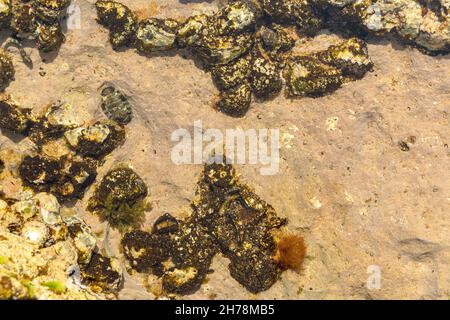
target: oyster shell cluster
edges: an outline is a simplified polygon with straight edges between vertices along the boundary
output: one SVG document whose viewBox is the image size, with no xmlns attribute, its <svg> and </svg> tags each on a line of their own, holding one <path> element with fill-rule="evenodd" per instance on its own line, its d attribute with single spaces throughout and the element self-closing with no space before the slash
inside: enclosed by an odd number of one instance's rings
<svg viewBox="0 0 450 320">
<path fill-rule="evenodd" d="M 318 10 L 305 1 L 264 1 L 260 3 L 249 1 L 234 1 L 211 16 L 202 14 L 190 17 L 183 22 L 172 19 L 160 19 L 152 18 L 138 21 L 132 11 L 121 3 L 113 1 L 97 1 L 98 21 L 110 30 L 110 41 L 115 49 L 123 46 L 134 47 L 138 52 L 150 53 L 173 49 L 189 48 L 203 63 L 205 67 L 211 74 L 215 84 L 220 91 L 220 95 L 216 105 L 216 109 L 232 117 L 243 117 L 249 109 L 253 96 L 260 100 L 269 99 L 279 94 L 283 87 L 282 71 L 285 67 L 291 50 L 295 46 L 295 41 L 283 24 L 295 24 L 302 33 L 310 35 L 318 31 L 322 23 Z M 345 57 L 348 64 L 364 60 L 365 64 L 360 66 L 360 70 L 369 71 L 372 67 L 364 42 L 358 41 L 359 49 L 356 56 Z M 337 88 L 323 87 L 313 75 L 305 80 L 311 82 L 317 81 L 317 93 L 329 92 Z M 352 39 L 333 50 L 341 49 L 350 55 L 354 52 L 349 48 L 356 40 Z M 347 81 L 358 78 L 349 74 Z M 349 67 L 347 73 L 352 71 Z M 269 18 L 270 22 L 264 23 Z"/>
<path fill-rule="evenodd" d="M 11 58 L 9 54 L 4 50 L 0 48 L 0 91 L 4 90 L 14 78 L 15 72 L 14 66 Z"/>
<path fill-rule="evenodd" d="M 383 0 L 360 0 L 356 1 L 348 0 L 322 0 L 327 8 L 327 15 L 331 25 L 348 30 L 357 28 L 367 33 L 378 35 L 386 35 L 390 33 L 394 33 L 403 40 L 416 46 L 428 54 L 445 54 L 450 52 L 450 4 L 449 0 L 397 0 L 393 1 Z"/>
<path fill-rule="evenodd" d="M 61 19 L 70 3 L 70 0 L 0 0 L 0 28 L 5 29 L 10 29 L 14 37 L 21 39 L 26 39 L 31 38 L 36 40 L 38 48 L 44 52 L 52 51 L 58 49 L 64 40 L 64 36 L 61 23 Z"/>
<path fill-rule="evenodd" d="M 285 81 L 287 85 L 287 95 L 291 97 L 318 96 L 332 92 L 344 83 L 362 78 L 373 66 L 368 55 L 366 43 L 358 38 L 351 38 L 320 53 L 312 53 L 307 56 L 297 56 L 291 53 L 296 41 L 289 31 L 289 26 L 295 26 L 299 34 L 309 36 L 316 34 L 321 28 L 340 29 L 357 36 L 363 31 L 378 34 L 395 32 L 404 39 L 432 52 L 448 52 L 450 48 L 450 35 L 448 21 L 448 1 L 432 1 L 434 5 L 424 1 L 343 1 L 323 0 L 319 1 L 297 0 L 244 0 L 232 1 L 213 15 L 194 15 L 184 20 L 150 18 L 139 21 L 131 10 L 119 2 L 98 0 L 96 4 L 99 22 L 110 30 L 110 41 L 115 49 L 124 46 L 135 48 L 138 52 L 148 53 L 187 48 L 202 61 L 206 70 L 210 72 L 217 87 L 221 91 L 215 109 L 233 117 L 243 117 L 249 109 L 253 96 L 260 101 L 272 98 L 281 92 Z"/>
<path fill-rule="evenodd" d="M 14 198 L 6 197 L 3 193 L 0 198 L 0 299 L 113 299 L 122 279 L 121 269 L 108 258 L 101 255 L 96 244 L 96 238 L 87 224 L 71 210 L 61 207 L 56 197 L 48 193 L 34 193 L 31 189 L 24 188 Z M 99 257 L 106 261 L 107 269 L 104 261 L 99 261 Z M 3 181 L 5 171 L 0 177 Z M 92 272 L 98 269 L 104 272 Z"/>
<path fill-rule="evenodd" d="M 253 294 L 269 289 L 279 278 L 284 269 L 274 258 L 276 250 L 275 232 L 286 223 L 285 219 L 279 218 L 274 209 L 260 198 L 247 186 L 240 183 L 233 166 L 224 164 L 206 164 L 197 188 L 196 197 L 192 203 L 192 214 L 184 220 L 179 220 L 167 213 L 157 219 L 151 232 L 136 229 L 124 235 L 122 242 L 123 251 L 132 269 L 138 272 L 151 273 L 162 278 L 162 287 L 165 292 L 171 294 L 190 294 L 198 290 L 209 272 L 213 257 L 218 254 L 222 254 L 230 260 L 229 269 L 231 276 Z"/>
<path fill-rule="evenodd" d="M 8 95 L 3 95 L 0 99 L 0 128 L 29 138 L 35 145 L 36 152 L 24 156 L 19 168 L 19 173 L 25 185 L 38 192 L 49 192 L 56 195 L 61 200 L 82 198 L 86 188 L 94 182 L 97 174 L 97 168 L 108 154 L 124 142 L 125 138 L 125 127 L 111 120 L 97 121 L 89 125 L 84 125 L 78 117 L 75 109 L 72 105 L 65 103 L 59 103 L 48 107 L 46 112 L 40 116 L 34 116 L 29 109 L 23 108 Z"/>
</svg>

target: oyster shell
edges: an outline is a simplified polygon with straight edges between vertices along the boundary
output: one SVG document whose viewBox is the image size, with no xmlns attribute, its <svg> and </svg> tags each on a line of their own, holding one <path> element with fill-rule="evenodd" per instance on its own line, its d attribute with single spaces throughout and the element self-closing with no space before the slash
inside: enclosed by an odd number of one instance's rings
<svg viewBox="0 0 450 320">
<path fill-rule="evenodd" d="M 235 117 L 242 117 L 246 114 L 250 107 L 251 101 L 251 96 L 252 92 L 250 86 L 246 83 L 234 87 L 225 91 L 221 92 L 220 97 L 216 105 L 216 108 L 223 113 L 230 116 Z"/>
<path fill-rule="evenodd" d="M 249 78 L 252 91 L 255 95 L 257 97 L 261 99 L 266 99 L 272 97 L 276 95 L 281 91 L 282 87 L 281 70 L 277 64 L 265 58 L 258 52 L 256 52 L 252 60 L 252 66 L 250 76 Z"/>
<path fill-rule="evenodd" d="M 9 130 L 17 134 L 21 134 L 25 132 L 28 128 L 30 123 L 29 119 L 30 109 L 21 109 L 18 105 L 11 97 L 7 95 L 0 98 L 0 128 Z"/>
<path fill-rule="evenodd" d="M 114 49 L 130 44 L 134 41 L 135 33 L 137 26 L 137 21 L 135 16 L 129 8 L 120 3 L 113 1 L 102 1 L 98 0 L 95 4 L 97 11 L 99 23 L 110 29 L 110 41 Z"/>
<path fill-rule="evenodd" d="M 163 51 L 171 49 L 175 47 L 178 24 L 179 23 L 172 19 L 162 19 L 150 18 L 152 19 L 147 19 L 140 22 L 136 31 L 136 35 L 135 46 L 138 51 L 145 52 Z"/>
</svg>

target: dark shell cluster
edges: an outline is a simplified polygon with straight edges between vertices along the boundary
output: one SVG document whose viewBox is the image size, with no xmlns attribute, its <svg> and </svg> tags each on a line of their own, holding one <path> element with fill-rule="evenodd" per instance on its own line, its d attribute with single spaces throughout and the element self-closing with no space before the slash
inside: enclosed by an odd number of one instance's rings
<svg viewBox="0 0 450 320">
<path fill-rule="evenodd" d="M 131 168 L 125 167 L 118 167 L 108 172 L 97 187 L 94 196 L 90 199 L 88 209 L 93 212 L 99 215 L 103 221 L 108 221 L 111 226 L 123 231 L 129 228 L 138 228 L 142 223 L 145 217 L 144 213 L 145 209 L 145 199 L 148 194 L 148 189 L 145 183 Z"/>
<path fill-rule="evenodd" d="M 5 50 L 1 49 L 0 50 L 0 91 L 2 90 L 9 85 L 10 82 L 14 79 L 15 71 L 14 66 L 12 60 L 10 56 Z"/>
<path fill-rule="evenodd" d="M 31 110 L 20 107 L 9 95 L 4 95 L 0 100 L 0 128 L 16 134 L 28 137 L 35 145 L 36 153 L 24 156 L 19 168 L 19 172 L 24 184 L 39 192 L 49 192 L 55 194 L 60 200 L 64 200 L 82 197 L 87 187 L 93 183 L 97 174 L 97 167 L 102 164 L 104 158 L 125 141 L 125 130 L 124 126 L 112 120 L 106 120 L 98 121 L 87 126 L 80 124 L 76 117 L 76 113 L 72 105 L 63 103 L 50 106 L 44 114 L 37 117 L 31 114 Z M 103 102 L 102 106 L 109 108 L 108 103 Z"/>
<path fill-rule="evenodd" d="M 157 219 L 151 232 L 135 230 L 125 234 L 122 240 L 123 251 L 133 270 L 144 273 L 151 273 L 162 278 L 164 292 L 184 295 L 197 291 L 209 272 L 213 257 L 217 254 L 222 254 L 230 260 L 229 269 L 231 276 L 249 291 L 255 293 L 269 289 L 279 278 L 284 268 L 273 259 L 276 251 L 274 232 L 286 223 L 285 219 L 279 218 L 273 208 L 261 199 L 245 185 L 240 183 L 232 166 L 224 164 L 206 164 L 198 184 L 195 199 L 192 203 L 192 214 L 184 220 L 179 220 L 167 213 Z"/>
<path fill-rule="evenodd" d="M 291 33 L 290 26 L 296 26 L 300 35 L 313 35 L 325 25 L 323 7 L 310 1 L 296 0 L 263 0 L 259 1 L 244 0 L 233 1 L 212 15 L 200 15 L 192 16 L 183 21 L 151 18 L 139 21 L 130 9 L 116 1 L 97 1 L 98 21 L 110 30 L 110 41 L 115 49 L 124 46 L 135 48 L 140 52 L 151 53 L 174 49 L 190 49 L 196 57 L 202 61 L 206 70 L 210 72 L 220 94 L 216 105 L 216 109 L 232 117 L 243 117 L 249 109 L 253 96 L 260 101 L 269 99 L 279 94 L 287 81 L 288 93 L 293 97 L 322 95 L 334 91 L 343 83 L 361 78 L 367 72 L 372 68 L 365 42 L 352 38 L 319 54 L 314 54 L 309 57 L 292 57 L 292 49 L 295 45 L 295 40 Z M 298 75 L 299 69 L 306 68 L 299 65 L 298 59 L 311 59 L 318 69 Z"/>
<path fill-rule="evenodd" d="M 64 36 L 61 23 L 61 19 L 70 3 L 70 0 L 0 0 L 1 9 L 0 14 L 0 28 L 5 29 L 10 29 L 14 37 L 21 39 L 31 38 L 36 39 L 38 48 L 44 52 L 52 51 L 58 49 L 64 40 Z"/>
</svg>

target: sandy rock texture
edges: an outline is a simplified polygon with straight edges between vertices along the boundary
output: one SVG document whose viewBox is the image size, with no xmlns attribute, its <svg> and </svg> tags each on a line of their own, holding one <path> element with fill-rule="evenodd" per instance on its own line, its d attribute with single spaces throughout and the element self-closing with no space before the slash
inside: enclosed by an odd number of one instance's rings
<svg viewBox="0 0 450 320">
<path fill-rule="evenodd" d="M 233 119 L 211 109 L 217 93 L 209 75 L 197 68 L 194 61 L 183 54 L 170 53 L 151 56 L 141 55 L 131 50 L 115 53 L 108 42 L 108 31 L 97 24 L 92 0 L 74 0 L 80 11 L 80 29 L 68 29 L 66 42 L 57 53 L 40 55 L 34 47 L 26 48 L 35 64 L 31 70 L 15 54 L 16 80 L 5 90 L 25 107 L 37 112 L 56 100 L 71 102 L 90 121 L 104 118 L 99 105 L 99 89 L 105 81 L 113 82 L 129 95 L 134 106 L 134 118 L 127 127 L 127 139 L 124 145 L 113 152 L 100 169 L 97 181 L 117 163 L 128 163 L 142 177 L 149 187 L 151 204 L 143 229 L 149 230 L 157 217 L 166 212 L 182 218 L 187 215 L 198 177 L 202 169 L 201 165 L 174 165 L 170 156 L 172 148 L 171 133 L 180 127 L 193 131 L 194 121 L 201 120 L 204 128 L 280 129 L 281 143 L 279 174 L 263 177 L 260 172 L 261 165 L 240 165 L 235 167 L 244 182 L 254 187 L 256 193 L 275 208 L 279 216 L 288 218 L 288 229 L 304 236 L 309 249 L 302 273 L 287 271 L 271 289 L 257 295 L 250 294 L 229 275 L 227 258 L 215 257 L 208 280 L 196 294 L 181 298 L 232 299 L 448 299 L 450 295 L 450 140 L 450 60 L 448 55 L 432 57 L 390 38 L 370 38 L 368 47 L 375 66 L 373 72 L 325 97 L 288 100 L 282 95 L 268 102 L 253 104 L 245 118 Z M 220 3 L 170 0 L 122 0 L 143 16 L 182 17 L 215 10 Z M 106 224 L 85 210 L 92 186 L 82 201 L 72 205 L 99 236 L 99 241 L 109 253 L 120 257 L 119 247 L 120 235 L 117 231 L 104 232 Z M 158 292 L 157 280 L 145 275 L 127 274 L 120 298 L 153 299 Z M 296 50 L 300 52 L 325 48 L 339 41 L 338 36 L 323 32 L 314 39 L 298 41 Z M 17 148 L 25 152 L 32 147 L 26 139 L 2 133 L 0 143 L 2 149 Z M 380 270 L 380 286 L 370 286 L 375 271 Z"/>
</svg>

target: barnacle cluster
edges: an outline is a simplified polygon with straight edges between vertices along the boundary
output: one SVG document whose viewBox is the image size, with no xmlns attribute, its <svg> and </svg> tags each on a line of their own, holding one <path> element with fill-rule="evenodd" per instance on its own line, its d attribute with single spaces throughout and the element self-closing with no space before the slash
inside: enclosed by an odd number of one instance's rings
<svg viewBox="0 0 450 320">
<path fill-rule="evenodd" d="M 122 280 L 121 272 L 107 257 L 103 257 L 98 251 L 95 236 L 87 225 L 74 211 L 61 207 L 56 197 L 48 193 L 34 193 L 31 189 L 24 188 L 13 197 L 2 194 L 0 198 L 0 299 L 109 299 L 114 298 L 118 285 Z M 103 273 L 93 277 L 93 270 L 101 269 Z"/>
<path fill-rule="evenodd" d="M 122 242 L 123 251 L 130 264 L 131 268 L 139 272 L 149 272 L 162 278 L 162 286 L 167 293 L 178 294 L 189 294 L 198 290 L 209 272 L 212 260 L 215 255 L 221 253 L 230 260 L 229 269 L 231 276 L 253 294 L 269 289 L 279 278 L 285 267 L 276 261 L 277 244 L 274 234 L 286 223 L 285 219 L 278 217 L 274 209 L 260 198 L 247 186 L 241 184 L 231 164 L 205 164 L 201 179 L 198 183 L 196 197 L 192 203 L 192 214 L 184 220 L 178 220 L 168 212 L 157 219 L 151 232 L 134 230 L 124 235 Z"/>
<path fill-rule="evenodd" d="M 89 210 L 99 215 L 102 220 L 108 221 L 111 226 L 123 231 L 129 228 L 138 228 L 145 217 L 144 213 L 145 207 L 145 199 L 148 194 L 148 190 L 145 183 L 131 168 L 124 166 L 119 166 L 106 174 L 96 189 L 95 193 L 89 202 Z"/>
<path fill-rule="evenodd" d="M 71 0 L 0 0 L 0 28 L 11 30 L 14 36 L 20 39 L 32 38 L 36 40 L 39 49 L 45 52 L 58 49 L 64 40 L 64 36 L 61 23 L 61 18 L 64 14 Z"/>
<path fill-rule="evenodd" d="M 97 174 L 97 167 L 102 163 L 103 158 L 125 141 L 125 127 L 111 120 L 98 121 L 90 125 L 85 125 L 79 118 L 73 106 L 66 103 L 59 103 L 49 106 L 42 116 L 34 116 L 29 109 L 22 108 L 8 95 L 3 95 L 0 100 L 0 128 L 28 137 L 35 145 L 36 151 L 31 154 L 24 156 L 19 168 L 19 172 L 24 184 L 39 192 L 49 192 L 56 195 L 60 200 L 64 200 L 82 197 L 87 187 L 93 183 Z"/>
</svg>

